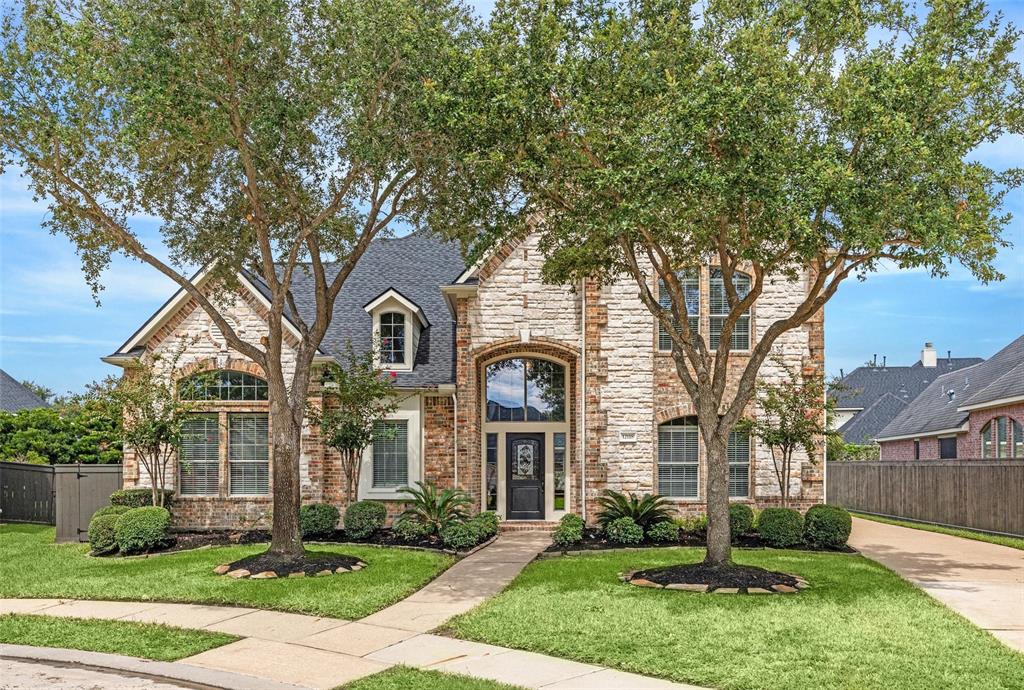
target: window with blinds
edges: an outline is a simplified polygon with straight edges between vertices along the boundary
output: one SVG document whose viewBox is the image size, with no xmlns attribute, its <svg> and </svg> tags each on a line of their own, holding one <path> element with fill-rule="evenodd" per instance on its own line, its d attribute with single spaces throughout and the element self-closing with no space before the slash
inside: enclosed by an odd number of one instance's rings
<svg viewBox="0 0 1024 690">
<path fill-rule="evenodd" d="M 729 497 L 745 498 L 749 496 L 750 439 L 748 434 L 741 432 L 734 431 L 730 433 L 727 448 L 727 454 L 729 465 Z"/>
<path fill-rule="evenodd" d="M 698 498 L 698 433 L 695 418 L 681 418 L 660 426 L 658 436 L 658 493 L 668 497 L 687 498 Z"/>
<path fill-rule="evenodd" d="M 230 494 L 235 495 L 265 495 L 269 493 L 269 469 L 268 416 L 264 414 L 228 414 L 229 437 L 228 456 L 230 472 Z"/>
<path fill-rule="evenodd" d="M 709 318 L 710 322 L 709 345 L 710 349 L 716 349 L 719 345 L 722 328 L 730 310 L 722 275 L 720 270 L 711 270 L 709 289 Z M 749 350 L 751 346 L 750 323 L 750 310 L 748 309 L 738 318 L 731 336 L 730 345 L 730 350 Z M 742 299 L 748 294 L 751 284 L 750 278 L 743 273 L 734 273 L 733 281 L 738 297 Z"/>
<path fill-rule="evenodd" d="M 216 495 L 219 491 L 219 462 L 220 430 L 217 415 L 193 415 L 183 424 L 179 461 L 179 493 L 183 495 Z"/>
<path fill-rule="evenodd" d="M 699 270 L 694 270 L 676 273 L 680 281 L 686 305 L 691 334 L 695 335 L 699 333 L 700 311 L 700 291 Z M 672 350 L 672 340 L 670 335 L 659 322 L 659 329 L 658 344 L 659 350 L 668 351 Z M 659 304 L 664 309 L 671 311 L 671 300 L 663 280 L 659 280 L 658 287 Z"/>
<path fill-rule="evenodd" d="M 379 488 L 406 486 L 408 482 L 408 420 L 392 420 L 377 423 L 374 428 L 374 434 L 372 458 L 372 487 Z"/>
</svg>

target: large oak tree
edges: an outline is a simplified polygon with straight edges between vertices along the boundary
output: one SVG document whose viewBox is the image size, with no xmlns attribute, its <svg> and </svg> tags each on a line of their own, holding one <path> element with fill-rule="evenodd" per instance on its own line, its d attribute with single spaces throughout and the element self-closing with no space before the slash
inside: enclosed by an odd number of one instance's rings
<svg viewBox="0 0 1024 690">
<path fill-rule="evenodd" d="M 445 232 L 454 148 L 434 135 L 431 122 L 445 106 L 439 92 L 472 34 L 469 15 L 452 0 L 46 0 L 18 3 L 4 20 L 0 50 L 0 146 L 4 163 L 20 166 L 35 193 L 49 202 L 48 230 L 68 236 L 80 254 L 87 282 L 97 291 L 112 255 L 122 254 L 150 265 L 189 294 L 217 326 L 232 349 L 262 366 L 268 381 L 274 452 L 272 552 L 286 558 L 301 557 L 303 550 L 298 522 L 300 433 L 314 361 L 342 286 L 369 243 L 401 222 Z M 238 332 L 221 310 L 238 287 L 237 273 L 244 268 L 260 276 L 269 288 L 268 335 L 258 338 Z M 298 271 L 310 271 L 315 289 L 315 310 L 301 313 L 289 292 Z M 160 219 L 159 241 L 147 243 L 130 221 L 139 214 Z M 300 333 L 293 369 L 286 365 L 288 318 Z M 194 266 L 209 266 L 214 278 L 201 289 L 189 276 Z"/>
<path fill-rule="evenodd" d="M 642 301 L 670 336 L 677 377 L 694 403 L 707 457 L 708 563 L 730 563 L 727 440 L 752 398 L 759 369 L 783 336 L 818 314 L 844 280 L 866 276 L 887 261 L 899 268 L 922 267 L 939 277 L 956 261 L 983 282 L 1001 277 L 992 265 L 1010 217 L 1000 210 L 1004 194 L 1021 183 L 1020 170 L 996 171 L 970 158 L 975 147 L 1024 128 L 1021 72 L 1011 55 L 1020 35 L 975 0 L 933 0 L 924 7 L 902 0 L 709 0 L 694 4 L 665 0 L 504 0 L 499 2 L 465 85 L 464 106 L 452 136 L 462 136 L 471 185 L 488 210 L 480 248 L 521 235 L 532 216 L 546 254 L 545 278 L 575 286 L 583 279 L 634 281 Z M 710 264 L 721 272 L 724 312 L 717 344 L 690 328 L 681 272 Z M 759 325 L 750 353 L 730 354 L 731 333 L 774 281 L 806 281 L 806 293 L 790 312 Z M 667 309 L 659 301 L 658 281 L 669 298 Z"/>
</svg>

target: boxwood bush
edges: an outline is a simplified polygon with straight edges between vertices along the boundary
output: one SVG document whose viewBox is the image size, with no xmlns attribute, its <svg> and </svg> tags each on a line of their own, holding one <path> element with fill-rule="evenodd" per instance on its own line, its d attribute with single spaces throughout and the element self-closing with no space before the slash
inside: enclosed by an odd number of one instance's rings
<svg viewBox="0 0 1024 690">
<path fill-rule="evenodd" d="M 378 530 L 383 527 L 387 514 L 385 505 L 381 502 L 364 500 L 355 502 L 349 505 L 345 513 L 344 525 L 347 536 L 356 539 L 364 539 L 370 537 Z"/>
<path fill-rule="evenodd" d="M 115 524 L 119 518 L 120 514 L 110 513 L 101 514 L 98 510 L 88 525 L 88 536 L 91 552 L 95 555 L 104 555 L 117 551 L 118 547 L 115 535 Z"/>
<path fill-rule="evenodd" d="M 115 540 L 120 551 L 125 554 L 138 553 L 150 551 L 158 547 L 167 540 L 170 526 L 170 513 L 164 508 L 152 506 L 131 509 L 116 517 L 116 521 L 114 526 Z"/>
<path fill-rule="evenodd" d="M 754 519 L 754 515 L 753 511 L 749 505 L 740 503 L 734 503 L 730 505 L 730 530 L 731 538 L 735 539 L 740 535 L 750 531 L 753 526 Z"/>
<path fill-rule="evenodd" d="M 707 527 L 707 519 L 706 515 L 698 515 L 694 516 L 688 516 L 678 517 L 674 519 L 674 523 L 678 526 L 681 532 L 702 537 L 706 535 Z"/>
<path fill-rule="evenodd" d="M 757 530 L 762 539 L 771 546 L 783 548 L 801 543 L 803 539 L 803 519 L 799 512 L 793 509 L 777 507 L 770 507 L 763 510 L 758 517 Z"/>
<path fill-rule="evenodd" d="M 124 513 L 131 509 L 127 506 L 113 505 L 102 507 L 93 513 L 92 520 L 99 516 L 112 515 L 116 516 Z"/>
<path fill-rule="evenodd" d="M 804 537 L 807 542 L 815 546 L 826 548 L 837 548 L 846 544 L 852 527 L 852 520 L 848 511 L 838 506 L 820 504 L 811 507 L 806 513 L 804 525 Z"/>
<path fill-rule="evenodd" d="M 584 522 L 581 517 L 575 514 L 570 513 L 565 515 L 560 519 L 559 524 L 553 533 L 552 540 L 555 545 L 564 549 L 574 544 L 581 542 L 583 537 Z"/>
<path fill-rule="evenodd" d="M 607 537 L 611 542 L 619 544 L 638 544 L 642 542 L 644 537 L 643 528 L 639 525 L 630 517 L 622 517 L 609 522 L 605 529 Z"/>
<path fill-rule="evenodd" d="M 111 494 L 110 499 L 111 506 L 125 506 L 131 508 L 136 508 L 152 506 L 152 490 L 148 487 L 117 490 Z M 174 494 L 174 490 L 163 490 L 164 498 L 164 505 L 169 507 Z"/>
<path fill-rule="evenodd" d="M 414 542 L 430 536 L 432 530 L 430 526 L 418 522 L 414 520 L 399 518 L 393 523 L 392 530 L 397 538 L 407 542 Z"/>
<path fill-rule="evenodd" d="M 303 538 L 320 538 L 332 536 L 340 518 L 340 511 L 334 505 L 327 503 L 314 503 L 301 506 L 299 514 L 301 531 Z"/>
<path fill-rule="evenodd" d="M 473 519 L 462 523 L 456 522 L 451 523 L 441 530 L 440 536 L 444 545 L 449 548 L 458 551 L 468 550 L 484 540 L 481 524 Z"/>
<path fill-rule="evenodd" d="M 476 514 L 470 521 L 476 523 L 481 534 L 481 541 L 488 539 L 496 535 L 499 529 L 499 520 L 497 514 L 492 511 L 487 511 Z"/>
<path fill-rule="evenodd" d="M 680 528 L 674 521 L 666 520 L 651 525 L 647 530 L 647 537 L 651 540 L 657 542 L 678 542 Z"/>
</svg>

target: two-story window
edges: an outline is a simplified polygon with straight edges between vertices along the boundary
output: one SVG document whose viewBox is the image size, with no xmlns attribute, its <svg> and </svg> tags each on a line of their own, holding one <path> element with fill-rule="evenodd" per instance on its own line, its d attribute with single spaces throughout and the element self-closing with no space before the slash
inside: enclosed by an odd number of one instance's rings
<svg viewBox="0 0 1024 690">
<path fill-rule="evenodd" d="M 713 350 L 718 347 L 724 325 L 730 310 L 724 281 L 720 269 L 711 269 L 708 273 L 708 293 L 707 322 L 708 326 L 707 341 L 709 348 Z M 696 269 L 677 272 L 685 301 L 691 334 L 701 334 L 701 272 Z M 749 308 L 737 318 L 730 339 L 730 351 L 745 351 L 751 348 L 751 316 Z M 745 297 L 750 292 L 751 278 L 745 274 L 737 272 L 733 276 L 733 284 L 739 299 Z M 658 321 L 658 350 L 663 351 L 672 351 L 672 340 L 670 334 Z M 658 285 L 659 304 L 663 309 L 670 310 L 672 302 L 663 280 L 659 280 Z"/>
</svg>

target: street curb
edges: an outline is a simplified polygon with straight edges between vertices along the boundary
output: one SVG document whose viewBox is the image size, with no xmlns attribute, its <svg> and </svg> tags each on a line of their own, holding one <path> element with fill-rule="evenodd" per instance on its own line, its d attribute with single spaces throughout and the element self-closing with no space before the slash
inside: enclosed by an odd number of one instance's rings
<svg viewBox="0 0 1024 690">
<path fill-rule="evenodd" d="M 180 663 L 154 661 L 120 655 L 58 648 L 47 648 L 7 644 L 0 644 L 0 659 L 5 659 L 62 666 L 72 666 L 101 671 L 111 671 L 129 676 L 183 683 L 201 690 L 300 690 L 300 686 Z"/>
</svg>

